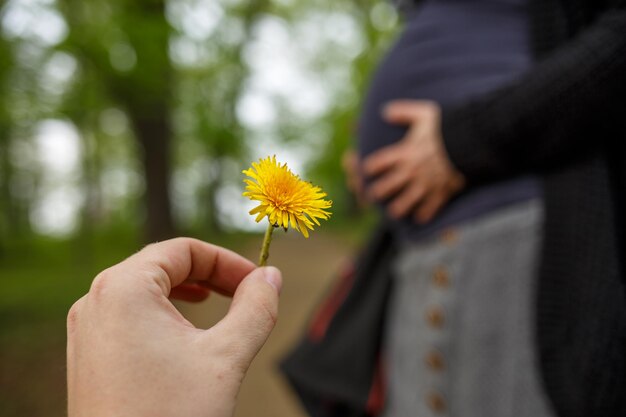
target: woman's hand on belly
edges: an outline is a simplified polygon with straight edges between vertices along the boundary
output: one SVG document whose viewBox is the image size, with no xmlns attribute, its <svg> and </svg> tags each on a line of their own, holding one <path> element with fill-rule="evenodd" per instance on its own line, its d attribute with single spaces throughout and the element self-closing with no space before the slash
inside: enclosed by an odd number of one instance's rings
<svg viewBox="0 0 626 417">
<path fill-rule="evenodd" d="M 397 100 L 386 105 L 382 115 L 388 123 L 410 126 L 406 136 L 396 143 L 376 151 L 365 159 L 363 165 L 364 174 L 374 178 L 366 191 L 369 198 L 375 201 L 386 201 L 388 214 L 396 219 L 412 214 L 417 222 L 424 223 L 430 221 L 441 208 L 457 193 L 464 188 L 465 182 L 463 175 L 452 165 L 443 144 L 441 132 L 441 107 L 433 101 L 409 100 Z"/>
</svg>

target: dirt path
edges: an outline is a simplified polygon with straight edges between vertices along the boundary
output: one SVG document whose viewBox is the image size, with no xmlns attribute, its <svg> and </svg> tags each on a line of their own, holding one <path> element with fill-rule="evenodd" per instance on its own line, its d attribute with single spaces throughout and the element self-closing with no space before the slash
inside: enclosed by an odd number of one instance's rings
<svg viewBox="0 0 626 417">
<path fill-rule="evenodd" d="M 334 237 L 320 233 L 313 234 L 308 240 L 291 232 L 285 235 L 278 233 L 272 244 L 269 263 L 280 268 L 283 273 L 284 283 L 281 301 L 279 321 L 269 340 L 253 364 L 242 388 L 235 417 L 305 417 L 304 413 L 276 369 L 277 362 L 300 336 L 312 311 L 331 284 L 336 273 L 342 264 L 352 252 L 352 247 Z M 209 302 L 196 306 L 185 304 L 178 306 L 196 326 L 207 327 L 221 318 L 228 307 L 228 300 L 215 295 Z M 242 252 L 251 259 L 255 259 L 259 255 L 256 245 Z"/>
</svg>

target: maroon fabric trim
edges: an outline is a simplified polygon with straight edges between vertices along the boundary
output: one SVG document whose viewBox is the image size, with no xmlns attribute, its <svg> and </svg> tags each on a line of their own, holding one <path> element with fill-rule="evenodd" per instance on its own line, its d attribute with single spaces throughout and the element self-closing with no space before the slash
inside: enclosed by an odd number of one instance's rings
<svg viewBox="0 0 626 417">
<path fill-rule="evenodd" d="M 386 378 L 386 369 L 385 362 L 382 355 L 379 355 L 376 362 L 376 365 L 372 383 L 366 405 L 366 410 L 369 415 L 374 416 L 378 416 L 382 411 L 385 404 L 387 383 Z"/>
</svg>

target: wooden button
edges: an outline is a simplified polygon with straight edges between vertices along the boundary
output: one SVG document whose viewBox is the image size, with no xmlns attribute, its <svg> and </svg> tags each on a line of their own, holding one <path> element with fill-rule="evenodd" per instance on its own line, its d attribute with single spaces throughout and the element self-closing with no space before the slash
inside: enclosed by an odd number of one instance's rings
<svg viewBox="0 0 626 417">
<path fill-rule="evenodd" d="M 425 360 L 426 365 L 432 370 L 437 371 L 442 371 L 445 366 L 444 358 L 442 354 L 436 350 L 432 350 L 426 355 Z"/>
<path fill-rule="evenodd" d="M 458 240 L 458 231 L 453 228 L 449 228 L 444 230 L 441 234 L 441 241 L 449 245 L 455 244 Z"/>
<path fill-rule="evenodd" d="M 430 307 L 426 312 L 426 320 L 432 327 L 439 328 L 443 327 L 445 320 L 445 315 L 442 308 L 438 306 Z"/>
<path fill-rule="evenodd" d="M 427 404 L 431 410 L 438 414 L 443 413 L 446 409 L 446 405 L 445 400 L 441 394 L 433 391 L 426 396 L 426 400 Z"/>
<path fill-rule="evenodd" d="M 434 285 L 440 288 L 448 288 L 450 281 L 448 272 L 446 268 L 442 266 L 439 266 L 435 268 L 433 275 L 433 281 Z"/>
</svg>

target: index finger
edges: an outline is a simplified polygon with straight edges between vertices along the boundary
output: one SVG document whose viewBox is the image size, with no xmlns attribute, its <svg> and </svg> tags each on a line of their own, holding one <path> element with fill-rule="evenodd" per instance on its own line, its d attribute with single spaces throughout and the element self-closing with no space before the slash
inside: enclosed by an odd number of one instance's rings
<svg viewBox="0 0 626 417">
<path fill-rule="evenodd" d="M 391 168 L 402 158 L 403 154 L 401 147 L 397 144 L 393 144 L 385 147 L 373 153 L 366 158 L 363 163 L 363 169 L 365 174 L 369 176 L 375 176 Z"/>
<path fill-rule="evenodd" d="M 211 288 L 226 295 L 232 295 L 240 282 L 246 276 L 256 267 L 254 263 L 238 254 L 227 249 L 192 238 L 176 238 L 147 246 L 117 266 L 136 268 L 142 271 L 150 273 L 161 287 L 165 296 L 169 296 L 171 289 L 179 285 L 188 279 L 204 282 Z"/>
</svg>

